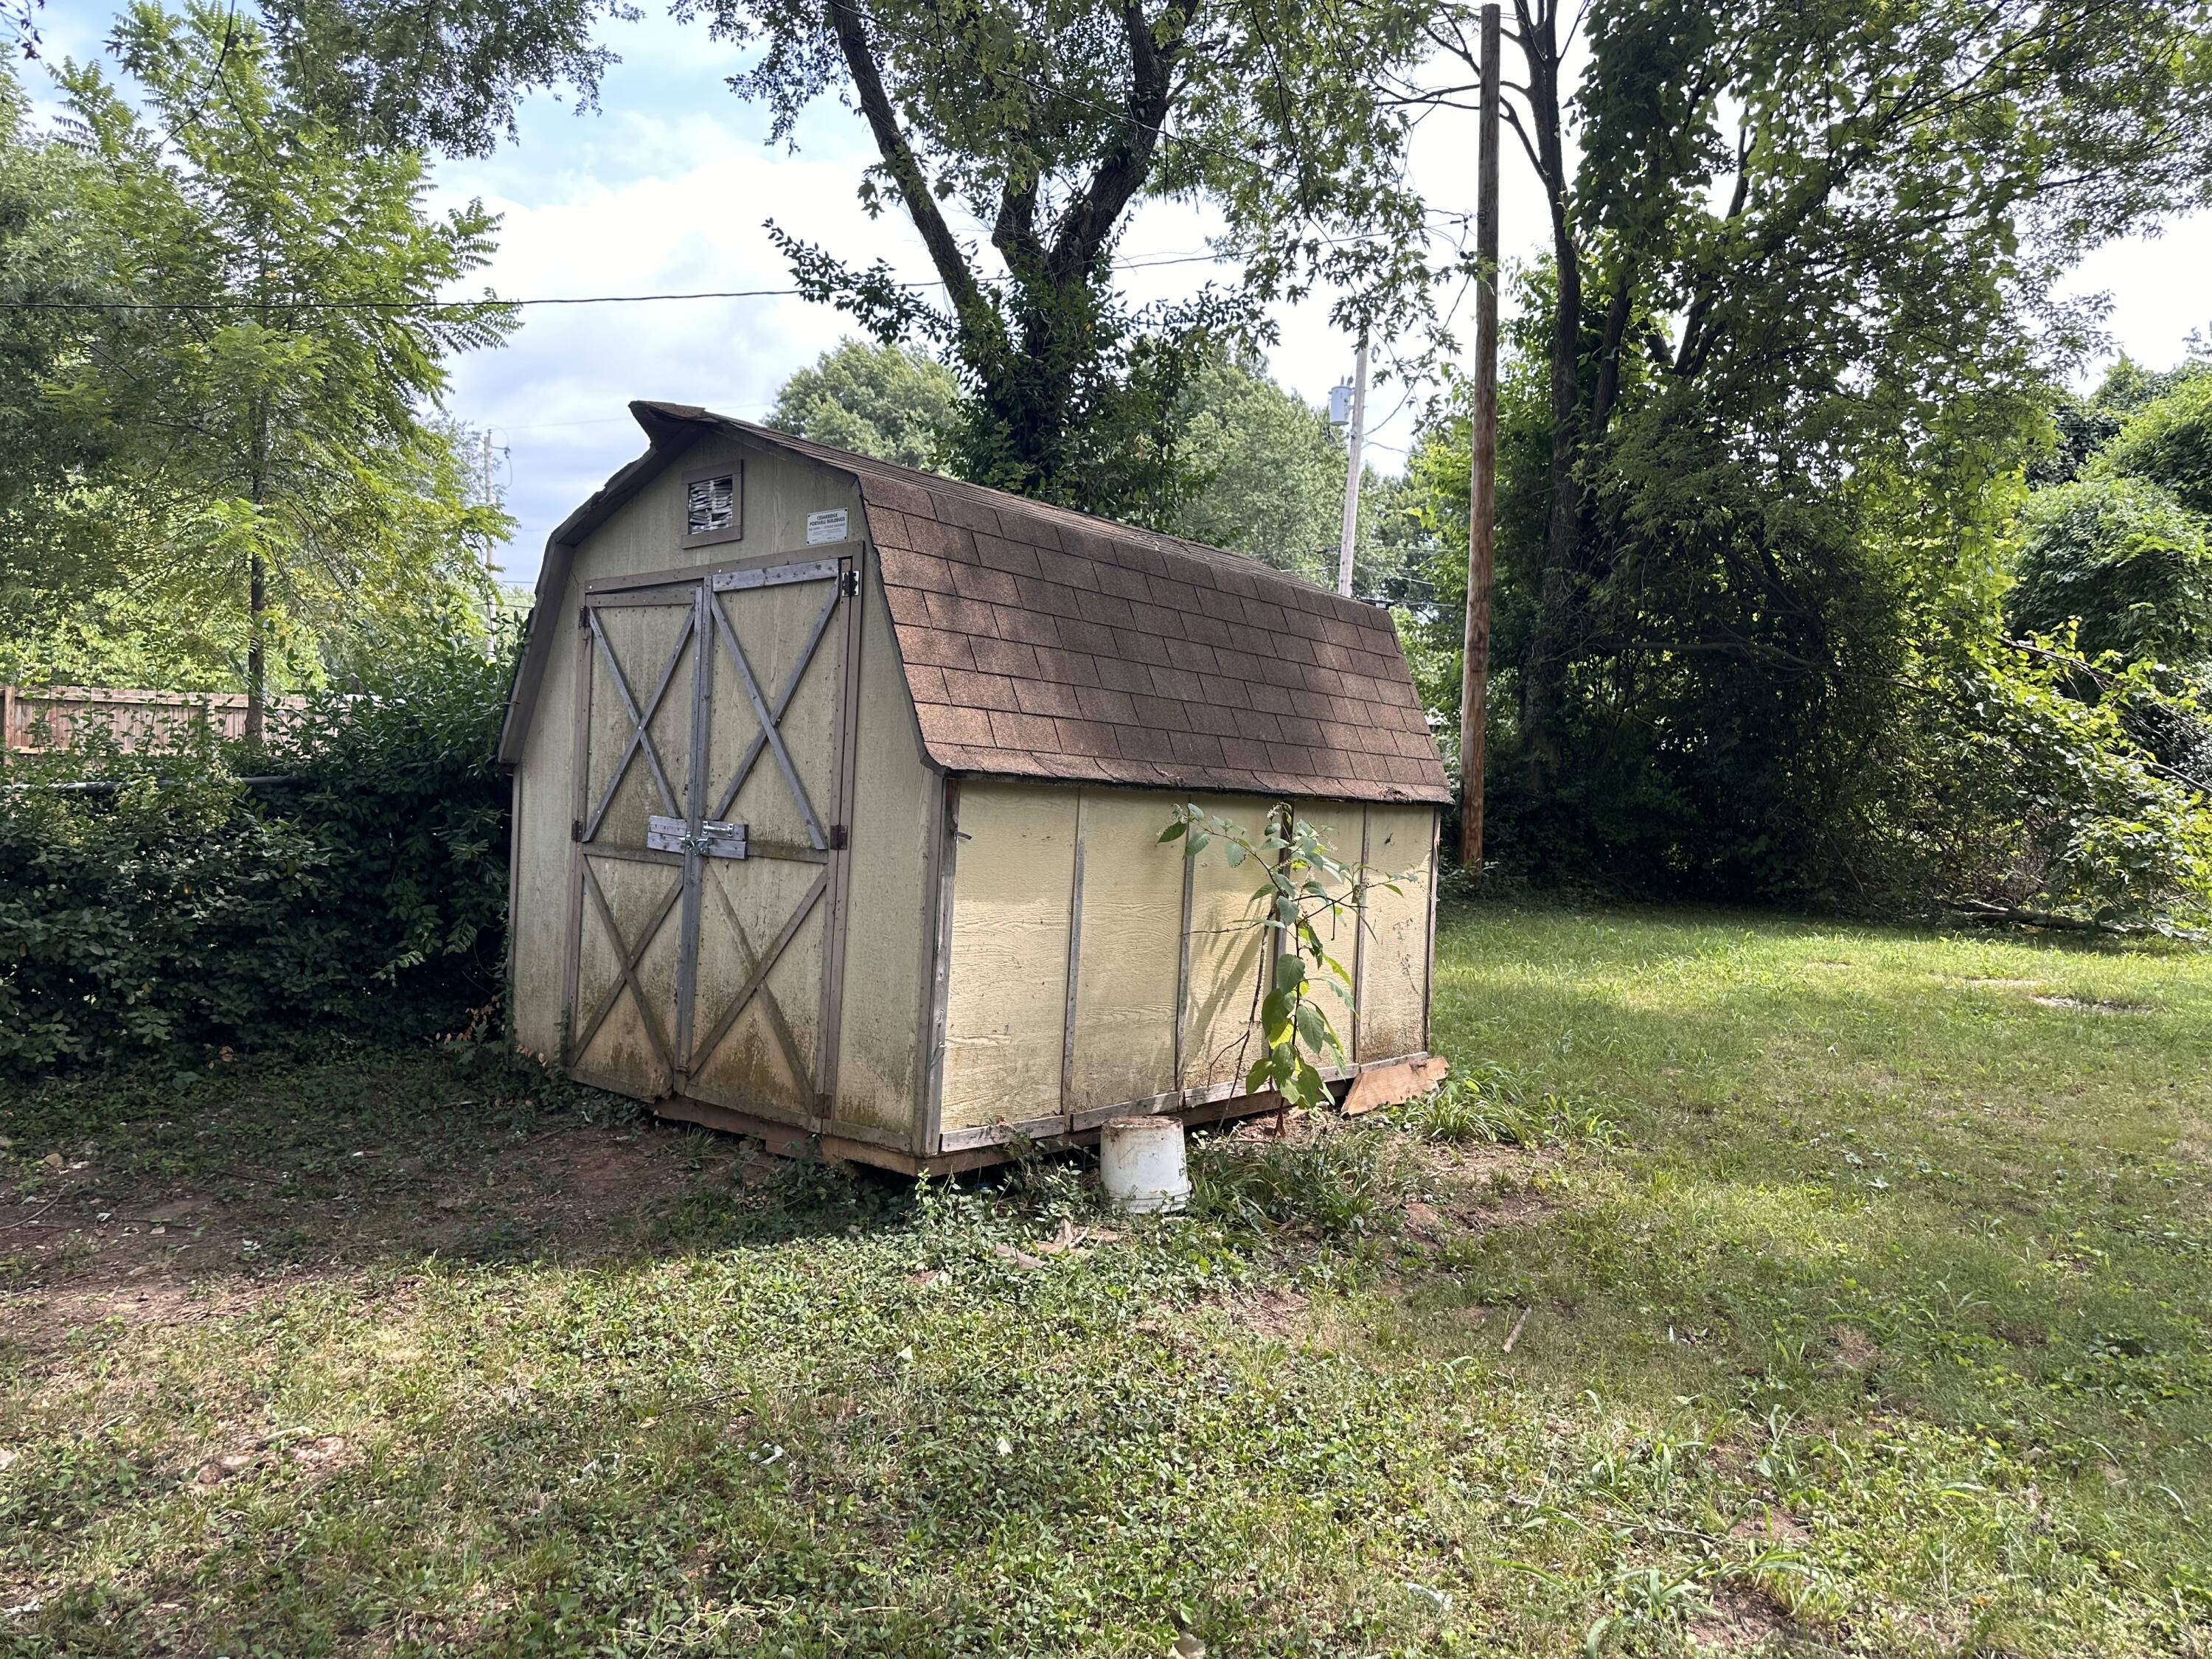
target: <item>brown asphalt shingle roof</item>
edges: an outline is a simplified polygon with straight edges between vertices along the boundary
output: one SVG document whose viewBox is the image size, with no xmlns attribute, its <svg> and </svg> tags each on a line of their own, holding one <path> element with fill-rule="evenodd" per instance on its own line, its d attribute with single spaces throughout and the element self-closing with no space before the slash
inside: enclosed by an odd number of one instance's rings
<svg viewBox="0 0 2212 1659">
<path fill-rule="evenodd" d="M 1022 777 L 1352 799 L 1448 802 L 1449 788 L 1389 615 L 1240 556 L 841 451 L 688 406 L 640 402 L 631 409 L 657 445 L 677 427 L 715 427 L 849 473 L 857 481 L 925 747 L 947 769 Z"/>
</svg>

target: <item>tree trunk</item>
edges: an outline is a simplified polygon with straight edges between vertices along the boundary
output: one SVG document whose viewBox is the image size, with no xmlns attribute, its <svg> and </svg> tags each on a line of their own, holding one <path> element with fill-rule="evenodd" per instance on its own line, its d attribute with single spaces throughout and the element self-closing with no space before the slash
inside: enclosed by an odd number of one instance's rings
<svg viewBox="0 0 2212 1659">
<path fill-rule="evenodd" d="M 1539 797 L 1551 793 L 1561 758 L 1560 719 L 1565 692 L 1566 657 L 1573 630 L 1574 586 L 1581 545 L 1579 366 L 1583 304 L 1579 253 L 1572 231 L 1559 94 L 1560 58 L 1555 6 L 1541 2 L 1533 12 L 1526 4 L 1516 5 L 1519 40 L 1528 70 L 1528 100 L 1534 131 L 1528 137 L 1550 211 L 1556 272 L 1556 293 L 1550 344 L 1551 447 L 1547 539 L 1537 606 L 1521 675 L 1521 723 L 1528 783 Z"/>
<path fill-rule="evenodd" d="M 258 541 L 248 559 L 248 633 L 244 740 L 250 748 L 257 750 L 262 745 L 265 725 L 267 569 Z M 265 389 L 254 396 L 251 442 L 249 494 L 256 513 L 255 536 L 260 533 L 258 517 L 267 490 L 269 466 L 269 404 Z"/>
<path fill-rule="evenodd" d="M 263 742 L 265 717 L 265 683 L 266 672 L 264 623 L 266 605 L 266 574 L 264 561 L 258 551 L 249 556 L 249 635 L 246 661 L 246 703 L 244 732 L 246 744 L 258 749 Z"/>
</svg>

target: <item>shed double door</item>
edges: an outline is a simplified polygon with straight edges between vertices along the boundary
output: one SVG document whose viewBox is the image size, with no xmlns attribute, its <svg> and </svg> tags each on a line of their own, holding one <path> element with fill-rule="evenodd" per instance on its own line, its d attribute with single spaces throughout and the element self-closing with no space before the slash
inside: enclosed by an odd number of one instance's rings
<svg viewBox="0 0 2212 1659">
<path fill-rule="evenodd" d="M 574 811 L 565 1055 L 570 1076 L 645 1100 L 678 1095 L 783 1122 L 819 1126 L 832 1096 L 842 946 L 859 606 L 852 559 L 765 561 L 638 586 L 587 585 L 580 615 Z"/>
</svg>

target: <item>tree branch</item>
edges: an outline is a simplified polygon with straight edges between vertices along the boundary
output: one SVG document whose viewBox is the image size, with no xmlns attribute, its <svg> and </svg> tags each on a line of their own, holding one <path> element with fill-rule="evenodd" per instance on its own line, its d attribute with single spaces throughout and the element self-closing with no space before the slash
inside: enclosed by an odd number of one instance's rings
<svg viewBox="0 0 2212 1659">
<path fill-rule="evenodd" d="M 1167 42 L 1161 46 L 1138 0 L 1122 0 L 1121 18 L 1131 58 L 1131 80 L 1124 133 L 1097 168 L 1085 189 L 1071 200 L 1061 216 L 1046 259 L 1046 273 L 1055 289 L 1088 279 L 1121 213 L 1149 176 L 1152 159 L 1167 116 L 1175 68 L 1182 54 L 1185 35 L 1201 0 L 1171 0 L 1162 16 Z"/>
<path fill-rule="evenodd" d="M 849 0 L 830 0 L 828 11 L 860 104 L 885 166 L 902 194 L 957 314 L 965 316 L 982 306 L 981 294 L 967 259 L 945 220 L 918 161 L 898 125 L 859 13 Z"/>
</svg>

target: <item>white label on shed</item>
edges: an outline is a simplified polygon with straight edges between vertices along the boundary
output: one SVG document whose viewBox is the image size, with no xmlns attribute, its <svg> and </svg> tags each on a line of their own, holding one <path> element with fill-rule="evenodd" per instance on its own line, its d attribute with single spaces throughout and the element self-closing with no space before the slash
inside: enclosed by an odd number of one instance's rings
<svg viewBox="0 0 2212 1659">
<path fill-rule="evenodd" d="M 848 514 L 845 509 L 811 513 L 806 519 L 806 543 L 812 544 L 844 541 L 848 536 Z"/>
</svg>

